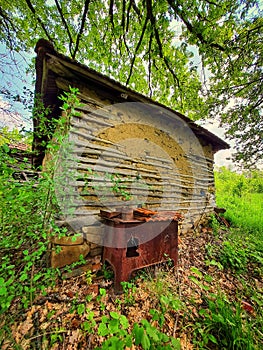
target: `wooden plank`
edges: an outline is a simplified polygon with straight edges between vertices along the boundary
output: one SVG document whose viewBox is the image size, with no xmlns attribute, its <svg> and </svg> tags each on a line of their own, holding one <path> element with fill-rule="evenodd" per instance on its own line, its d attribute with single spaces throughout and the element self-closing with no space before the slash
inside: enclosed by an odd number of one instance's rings
<svg viewBox="0 0 263 350">
<path fill-rule="evenodd" d="M 136 170 L 134 167 L 134 164 L 140 165 L 140 166 L 139 170 L 144 169 L 143 167 L 144 165 L 156 167 L 159 169 L 174 170 L 173 167 L 169 166 L 165 164 L 145 163 L 142 163 L 141 160 L 130 158 L 126 156 L 124 157 L 118 156 L 117 158 L 130 163 L 131 163 L 128 167 L 128 168 Z M 96 165 L 101 163 L 97 160 L 94 164 L 94 159 L 92 158 L 89 159 L 87 156 L 83 157 L 80 156 L 75 159 L 80 163 L 90 163 Z M 112 158 L 116 158 L 113 154 L 112 156 L 108 151 L 107 155 L 107 157 L 105 153 L 103 153 L 103 157 Z M 114 164 L 110 161 L 106 161 L 103 163 L 106 167 L 108 163 L 110 167 Z M 91 156 L 95 154 L 95 152 L 90 152 Z M 121 163 L 118 162 L 113 162 L 117 165 Z M 149 172 L 154 172 L 150 170 L 149 170 Z M 158 171 L 154 171 L 155 173 Z"/>
<path fill-rule="evenodd" d="M 97 137 L 93 135 L 81 132 L 74 128 L 73 127 L 70 131 L 70 132 L 83 138 L 89 140 L 100 142 L 110 145 L 114 145 L 114 143 L 110 141 L 100 138 Z"/>
<path fill-rule="evenodd" d="M 90 116 L 85 115 L 87 114 L 81 113 L 79 117 L 78 116 L 79 120 L 75 117 L 72 118 L 70 122 L 71 124 L 72 125 L 77 127 L 86 128 L 89 126 L 93 126 L 91 125 L 87 124 L 90 123 L 101 126 L 111 127 L 114 125 L 99 119 L 94 119 L 94 115 L 93 118 Z M 94 131 L 94 126 L 93 129 Z"/>
<path fill-rule="evenodd" d="M 94 100 L 94 99 L 89 97 L 81 92 L 79 92 L 78 95 L 79 98 L 95 106 L 94 111 L 99 107 L 101 108 L 105 106 L 106 104 L 103 103 L 98 101 L 99 100 Z M 69 86 L 73 85 L 72 84 L 72 82 L 68 80 L 61 77 L 57 77 L 59 78 L 56 78 L 56 83 L 58 87 L 59 88 L 65 91 L 69 91 Z M 57 71 L 54 70 L 55 66 L 51 69 L 57 73 L 58 75 Z M 63 75 L 61 76 L 68 77 L 66 73 L 65 75 Z M 72 78 L 75 78 L 75 76 L 72 76 Z M 77 85 L 77 84 L 78 83 L 74 84 Z"/>
<path fill-rule="evenodd" d="M 102 152 L 106 152 L 113 149 L 108 147 L 109 146 L 103 146 L 96 143 L 92 143 L 84 140 L 83 140 L 78 139 L 74 140 L 74 146 L 76 146 L 76 148 L 71 151 L 74 153 L 80 149 L 80 147 L 84 147 L 84 149 L 87 149 L 98 150 Z M 116 149 L 114 149 L 115 154 L 116 153 L 120 155 L 123 155 L 123 152 Z"/>
</svg>

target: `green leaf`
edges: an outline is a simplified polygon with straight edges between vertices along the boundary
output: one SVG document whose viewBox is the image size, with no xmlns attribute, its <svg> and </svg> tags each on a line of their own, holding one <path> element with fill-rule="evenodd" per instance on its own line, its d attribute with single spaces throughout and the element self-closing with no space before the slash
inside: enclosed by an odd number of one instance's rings
<svg viewBox="0 0 263 350">
<path fill-rule="evenodd" d="M 147 327 L 146 329 L 146 333 L 154 342 L 158 342 L 160 340 L 159 335 L 156 328 L 152 327 Z"/>
<path fill-rule="evenodd" d="M 7 290 L 6 286 L 2 285 L 0 287 L 0 296 L 8 295 L 7 294 Z"/>
<path fill-rule="evenodd" d="M 7 153 L 11 150 L 10 149 L 7 144 L 3 144 L 2 147 L 3 151 L 6 153 Z"/>
<path fill-rule="evenodd" d="M 204 275 L 204 280 L 209 283 L 211 283 L 213 281 L 213 277 L 209 275 L 205 274 L 207 275 Z"/>
<path fill-rule="evenodd" d="M 119 323 L 117 319 L 113 319 L 111 320 L 110 320 L 108 324 L 108 328 L 111 334 L 117 333 L 119 329 Z"/>
<path fill-rule="evenodd" d="M 171 338 L 171 343 L 173 347 L 174 350 L 180 350 L 181 348 L 181 346 L 180 339 L 177 339 Z"/>
<path fill-rule="evenodd" d="M 91 324 L 89 323 L 91 322 L 85 321 L 84 321 L 82 325 L 84 331 L 88 331 L 91 332 L 92 328 Z"/>
<path fill-rule="evenodd" d="M 116 313 L 118 312 L 111 311 L 110 314 L 111 317 L 118 320 L 120 318 L 120 314 Z"/>
<path fill-rule="evenodd" d="M 199 311 L 199 315 L 202 316 L 208 316 L 209 315 L 209 311 L 206 309 L 200 309 Z"/>
<path fill-rule="evenodd" d="M 78 315 L 80 315 L 84 313 L 85 311 L 85 304 L 81 303 L 83 304 L 79 304 L 77 310 Z"/>
<path fill-rule="evenodd" d="M 125 317 L 127 316 L 121 315 L 120 316 L 120 324 L 122 325 L 123 329 L 125 329 L 129 328 L 129 322 L 127 318 Z"/>
<path fill-rule="evenodd" d="M 28 279 L 28 276 L 26 272 L 23 272 L 20 277 L 20 281 L 22 281 L 22 282 Z"/>
<path fill-rule="evenodd" d="M 190 271 L 200 277 L 203 277 L 203 273 L 197 268 L 193 266 L 190 268 Z"/>
<path fill-rule="evenodd" d="M 151 344 L 150 341 L 150 340 L 147 334 L 144 332 L 142 335 L 141 340 L 141 344 L 143 349 L 146 350 L 150 349 Z"/>
<path fill-rule="evenodd" d="M 207 334 L 208 339 L 215 344 L 218 344 L 218 342 L 216 338 L 211 334 Z"/>
<path fill-rule="evenodd" d="M 159 335 L 161 341 L 166 343 L 167 342 L 170 340 L 169 336 L 168 336 L 165 334 L 160 332 Z"/>
<path fill-rule="evenodd" d="M 68 103 L 64 103 L 62 107 L 63 111 L 64 110 L 70 109 L 68 108 L 70 107 Z"/>
<path fill-rule="evenodd" d="M 207 291 L 211 288 L 203 284 L 194 276 L 189 276 L 188 278 L 191 280 L 200 288 Z"/>
<path fill-rule="evenodd" d="M 99 294 L 102 296 L 106 296 L 106 292 L 105 288 L 100 288 L 99 290 Z"/>
<path fill-rule="evenodd" d="M 213 314 L 212 316 L 215 322 L 221 323 L 222 324 L 226 324 L 228 320 L 227 320 L 220 314 Z"/>
<path fill-rule="evenodd" d="M 131 348 L 133 344 L 133 340 L 132 335 L 127 335 L 125 339 L 125 343 L 126 347 Z"/>
<path fill-rule="evenodd" d="M 144 333 L 144 329 L 141 327 L 136 323 L 135 323 L 133 328 L 133 332 L 135 339 L 135 345 L 137 345 L 141 344 L 142 338 Z"/>
<path fill-rule="evenodd" d="M 98 335 L 105 336 L 109 334 L 110 334 L 109 329 L 108 329 L 106 324 L 104 323 L 100 323 L 99 327 L 98 328 Z"/>
</svg>

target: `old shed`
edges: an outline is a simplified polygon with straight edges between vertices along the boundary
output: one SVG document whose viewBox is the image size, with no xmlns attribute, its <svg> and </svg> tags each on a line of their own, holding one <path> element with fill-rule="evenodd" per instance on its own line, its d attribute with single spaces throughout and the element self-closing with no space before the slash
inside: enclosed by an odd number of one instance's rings
<svg viewBox="0 0 263 350">
<path fill-rule="evenodd" d="M 227 143 L 181 114 L 136 92 L 97 72 L 55 51 L 50 43 L 42 39 L 36 44 L 36 92 L 49 112 L 45 123 L 47 127 L 52 118 L 59 118 L 61 113 L 59 96 L 65 91 L 69 91 L 69 86 L 77 88 L 82 105 L 78 107 L 79 115 L 70 120 L 69 140 L 72 146 L 68 153 L 67 172 L 68 176 L 64 183 L 63 191 L 57 191 L 63 214 L 61 221 L 68 224 L 74 231 L 82 233 L 87 248 L 84 252 L 95 255 L 100 252 L 102 229 L 98 216 L 100 210 L 112 210 L 123 205 L 133 207 L 145 207 L 155 210 L 173 210 L 184 214 L 182 231 L 190 229 L 202 215 L 212 213 L 215 203 L 214 178 L 213 174 L 214 154 L 218 151 L 229 147 Z M 35 166 L 41 165 L 45 156 L 44 142 L 48 136 L 39 134 L 34 138 Z M 41 121 L 37 116 L 34 120 L 35 131 L 39 129 Z"/>
</svg>

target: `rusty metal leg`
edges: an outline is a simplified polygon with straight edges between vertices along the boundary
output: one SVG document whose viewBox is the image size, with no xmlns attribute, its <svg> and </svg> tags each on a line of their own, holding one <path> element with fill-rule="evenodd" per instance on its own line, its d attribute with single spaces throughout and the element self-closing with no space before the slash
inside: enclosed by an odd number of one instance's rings
<svg viewBox="0 0 263 350">
<path fill-rule="evenodd" d="M 119 294 L 123 292 L 123 288 L 122 287 L 121 282 L 125 282 L 129 280 L 131 271 L 128 271 L 128 270 L 124 264 L 120 269 L 120 266 L 116 269 L 115 274 L 114 289 L 115 293 Z"/>
</svg>

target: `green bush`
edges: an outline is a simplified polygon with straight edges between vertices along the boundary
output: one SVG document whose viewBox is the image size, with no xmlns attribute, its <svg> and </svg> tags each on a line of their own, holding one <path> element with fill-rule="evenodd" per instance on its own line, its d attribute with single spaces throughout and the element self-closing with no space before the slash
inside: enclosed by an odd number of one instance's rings
<svg viewBox="0 0 263 350">
<path fill-rule="evenodd" d="M 57 124 L 57 133 L 54 138 L 55 142 L 51 141 L 46 145 L 53 157 L 48 169 L 37 177 L 30 178 L 26 181 L 22 181 L 14 176 L 15 172 L 21 172 L 28 168 L 27 159 L 18 162 L 12 155 L 7 144 L 3 144 L 0 148 L 0 191 L 1 197 L 0 220 L 0 257 L 1 261 L 0 272 L 0 298 L 1 314 L 6 312 L 14 300 L 19 300 L 22 307 L 26 308 L 32 303 L 37 292 L 42 291 L 53 282 L 57 272 L 47 266 L 47 255 L 49 248 L 49 237 L 52 227 L 57 233 L 61 230 L 54 225 L 54 218 L 58 211 L 53 180 L 56 164 L 56 159 L 59 155 L 59 145 L 64 142 L 65 135 L 64 131 L 72 114 L 77 112 L 73 108 L 77 101 L 75 88 L 71 92 L 62 97 L 65 115 Z"/>
<path fill-rule="evenodd" d="M 50 201 L 50 181 L 44 176 L 37 181 L 35 179 L 23 182 L 13 179 L 14 168 L 8 165 L 14 163 L 13 159 L 9 159 L 7 154 L 3 148 L 0 154 L 1 165 L 0 184 L 1 201 L 0 218 L 0 255 L 1 259 L 0 274 L 1 282 L 0 296 L 1 312 L 5 312 L 10 306 L 12 301 L 16 298 L 21 298 L 21 302 L 24 307 L 27 307 L 29 303 L 33 301 L 36 291 L 44 289 L 46 285 L 45 282 L 54 275 L 52 270 L 47 267 L 45 258 L 48 247 L 48 225 L 47 227 L 48 204 Z"/>
<path fill-rule="evenodd" d="M 239 303 L 235 303 L 231 304 L 223 295 L 217 295 L 217 298 L 211 298 L 206 300 L 208 307 L 199 310 L 200 319 L 195 323 L 194 344 L 198 345 L 198 349 L 214 349 L 227 350 L 231 349 L 240 350 L 251 350 L 256 349 L 249 320 Z"/>
<path fill-rule="evenodd" d="M 129 330 L 130 324 L 127 317 L 116 312 L 110 312 L 110 316 L 103 316 L 98 328 L 98 334 L 103 337 L 105 337 L 105 340 L 100 348 L 96 349 L 114 349 L 118 350 L 130 348 L 134 345 L 139 346 L 145 350 L 161 349 L 174 350 L 180 350 L 180 340 L 168 336 L 155 327 L 148 321 L 146 319 L 142 319 L 140 323 L 134 323 L 130 332 Z"/>
</svg>

